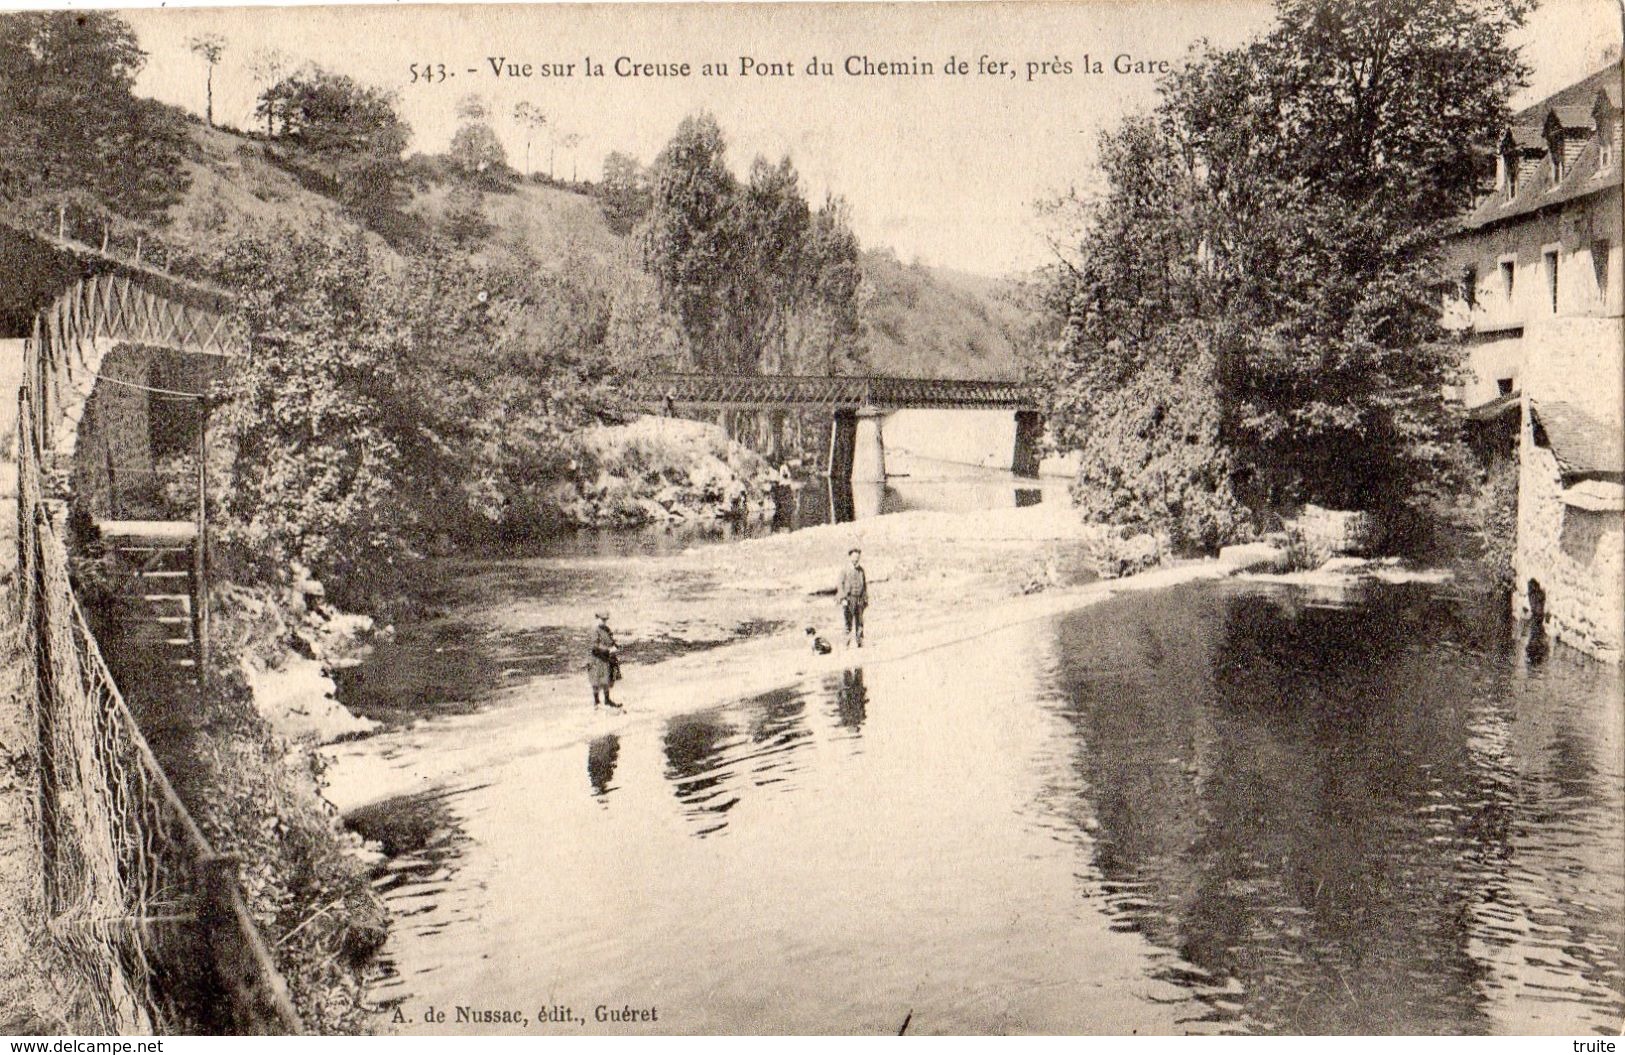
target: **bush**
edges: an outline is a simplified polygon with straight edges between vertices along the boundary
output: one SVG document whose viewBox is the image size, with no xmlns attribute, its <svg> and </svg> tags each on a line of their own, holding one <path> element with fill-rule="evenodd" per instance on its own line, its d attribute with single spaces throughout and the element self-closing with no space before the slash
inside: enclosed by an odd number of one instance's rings
<svg viewBox="0 0 1625 1055">
<path fill-rule="evenodd" d="M 644 417 L 628 424 L 585 429 L 578 437 L 569 480 L 556 496 L 561 515 L 568 521 L 581 526 L 630 525 L 687 520 L 738 517 L 763 508 L 770 493 L 772 471 L 765 459 L 729 439 L 721 427 L 674 418 Z"/>
</svg>

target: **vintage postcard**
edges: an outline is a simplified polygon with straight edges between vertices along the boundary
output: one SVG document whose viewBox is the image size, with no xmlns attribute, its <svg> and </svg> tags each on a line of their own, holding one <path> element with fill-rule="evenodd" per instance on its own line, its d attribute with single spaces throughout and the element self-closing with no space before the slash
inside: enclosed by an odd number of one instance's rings
<svg viewBox="0 0 1625 1055">
<path fill-rule="evenodd" d="M 1612 0 L 1088 0 L 1079 3 L 581 4 L 20 9 L 0 12 L 0 348 L 5 631 L 0 640 L 0 1031 L 16 1035 L 1372 1035 L 1614 1035 L 1625 1021 L 1625 454 L 1620 9 Z"/>
</svg>

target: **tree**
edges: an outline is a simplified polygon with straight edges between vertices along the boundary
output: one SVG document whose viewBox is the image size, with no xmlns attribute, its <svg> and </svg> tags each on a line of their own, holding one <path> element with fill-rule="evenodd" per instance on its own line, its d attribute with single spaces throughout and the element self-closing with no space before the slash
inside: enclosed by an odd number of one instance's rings
<svg viewBox="0 0 1625 1055">
<path fill-rule="evenodd" d="M 830 194 L 812 217 L 806 254 L 810 287 L 806 296 L 809 318 L 805 329 L 797 372 L 821 372 L 831 375 L 860 366 L 864 356 L 858 340 L 860 327 L 859 292 L 862 281 L 858 241 L 851 227 L 850 209 L 844 199 Z"/>
<path fill-rule="evenodd" d="M 270 577 L 296 560 L 311 568 L 341 598 L 353 599 L 397 581 L 410 551 L 407 539 L 416 515 L 401 484 L 404 449 L 418 439 L 393 416 L 399 366 L 408 358 L 404 332 L 381 310 L 392 290 L 358 235 L 313 239 L 287 231 L 239 242 L 224 255 L 218 270 L 237 293 L 249 334 L 248 352 L 226 377 L 212 421 L 229 464 L 230 486 L 218 488 L 222 543 L 244 563 Z"/>
<path fill-rule="evenodd" d="M 495 133 L 488 124 L 480 123 L 468 123 L 461 126 L 454 135 L 448 152 L 453 165 L 466 178 L 488 179 L 506 168 L 505 152 Z"/>
<path fill-rule="evenodd" d="M 214 68 L 219 62 L 226 48 L 226 39 L 218 33 L 203 33 L 188 38 L 187 45 L 192 52 L 203 58 L 207 65 L 206 86 L 206 125 L 214 128 L 213 111 L 212 79 Z"/>
<path fill-rule="evenodd" d="M 787 155 L 776 166 L 759 157 L 753 163 L 749 179 L 734 210 L 736 268 L 731 312 L 735 368 L 754 373 L 769 355 L 775 372 L 781 372 L 788 353 L 788 338 L 792 315 L 800 308 L 809 278 L 804 266 L 812 215 L 799 186 L 799 176 Z"/>
<path fill-rule="evenodd" d="M 534 104 L 527 101 L 522 101 L 514 107 L 513 116 L 524 131 L 525 151 L 525 174 L 529 177 L 532 173 L 530 155 L 532 141 L 536 135 L 547 126 L 548 120 L 544 112 Z"/>
<path fill-rule="evenodd" d="M 644 267 L 655 279 L 662 301 L 678 320 L 694 358 L 693 367 L 704 370 L 722 366 L 727 344 L 727 295 L 734 249 L 729 222 L 738 185 L 725 164 L 725 143 L 714 117 L 704 113 L 685 119 L 651 167 L 652 202 L 643 237 Z"/>
<path fill-rule="evenodd" d="M 580 144 L 582 138 L 580 133 L 565 133 L 560 138 L 560 142 L 566 150 L 570 153 L 572 174 L 571 181 L 576 183 L 577 177 L 577 172 L 574 152 Z"/>
<path fill-rule="evenodd" d="M 397 115 L 394 94 L 360 84 L 348 77 L 313 67 L 287 76 L 261 93 L 256 113 L 281 126 L 275 139 L 294 151 L 285 161 L 312 170 L 328 184 L 338 198 L 364 221 L 376 226 L 388 224 L 398 213 L 406 197 L 402 155 L 410 136 L 410 127 Z"/>
<path fill-rule="evenodd" d="M 0 15 L 0 97 L 6 108 L 0 123 L 0 198 L 17 206 L 61 198 L 63 194 L 86 193 L 112 212 L 139 218 L 155 215 L 179 199 L 189 182 L 181 161 L 188 144 L 183 124 L 174 111 L 154 101 L 135 98 L 131 87 L 146 58 L 128 24 L 110 13 L 57 11 Z"/>
<path fill-rule="evenodd" d="M 611 231 L 618 235 L 628 235 L 649 211 L 651 203 L 651 194 L 648 173 L 635 158 L 618 151 L 612 151 L 605 159 L 599 189 L 600 208 Z"/>
<path fill-rule="evenodd" d="M 1473 193 L 1475 149 L 1490 141 L 1524 72 L 1504 39 L 1528 11 L 1522 0 L 1418 0 L 1401 6 L 1376 0 L 1281 0 L 1272 32 L 1240 48 L 1201 52 L 1163 83 L 1155 118 L 1132 119 L 1101 139 L 1105 193 L 1088 207 L 1084 242 L 1058 279 L 1055 299 L 1067 305 L 1068 329 L 1048 369 L 1054 427 L 1086 453 L 1078 490 L 1085 506 L 1106 519 L 1153 525 L 1209 545 L 1244 530 L 1239 509 L 1260 513 L 1311 501 L 1401 515 L 1447 466 L 1453 433 L 1437 395 L 1454 361 L 1437 328 L 1438 259 L 1444 233 Z"/>
<path fill-rule="evenodd" d="M 294 61 L 285 51 L 272 47 L 263 47 L 255 51 L 248 62 L 248 71 L 255 84 L 264 86 L 262 91 L 281 81 L 294 67 Z M 266 134 L 269 138 L 274 134 L 269 111 L 262 113 L 266 120 Z"/>
</svg>

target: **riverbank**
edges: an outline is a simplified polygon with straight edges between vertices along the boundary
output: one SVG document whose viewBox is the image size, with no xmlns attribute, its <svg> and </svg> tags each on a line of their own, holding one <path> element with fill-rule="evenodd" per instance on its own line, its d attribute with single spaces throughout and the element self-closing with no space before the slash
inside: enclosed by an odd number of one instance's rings
<svg viewBox="0 0 1625 1055">
<path fill-rule="evenodd" d="M 444 715 L 378 734 L 370 740 L 337 744 L 321 749 L 329 762 L 327 795 L 342 812 L 457 781 L 492 760 L 493 738 L 501 737 L 504 758 L 584 740 L 635 723 L 658 719 L 856 667 L 887 664 L 1121 595 L 1256 571 L 1250 552 L 1219 559 L 1180 561 L 1124 578 L 1097 580 L 1090 566 L 1110 546 L 1102 529 L 1081 523 L 1071 508 L 1055 504 L 968 513 L 911 512 L 692 549 L 676 555 L 576 559 L 570 565 L 612 565 L 618 577 L 635 586 L 613 604 L 593 597 L 571 597 L 569 617 L 587 623 L 595 606 L 611 607 L 625 647 L 637 649 L 636 616 L 616 609 L 639 604 L 638 591 L 661 590 L 680 598 L 702 582 L 704 598 L 641 602 L 691 606 L 695 621 L 718 622 L 721 611 L 737 624 L 773 626 L 775 631 L 645 664 L 627 662 L 617 696 L 625 711 L 593 710 L 580 672 L 521 678 L 496 688 L 473 713 Z M 865 648 L 842 648 L 840 615 L 833 597 L 834 579 L 852 547 L 860 548 L 872 587 Z M 1410 574 L 1398 566 L 1372 564 L 1319 572 L 1314 581 L 1327 591 L 1380 571 L 1390 577 Z M 815 655 L 805 631 L 810 626 L 836 646 L 832 654 Z M 528 709 L 519 734 L 514 736 L 513 706 Z"/>
</svg>

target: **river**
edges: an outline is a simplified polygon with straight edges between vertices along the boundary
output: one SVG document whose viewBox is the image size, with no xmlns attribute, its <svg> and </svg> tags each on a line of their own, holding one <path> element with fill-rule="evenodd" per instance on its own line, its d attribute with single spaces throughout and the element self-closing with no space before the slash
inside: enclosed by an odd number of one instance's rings
<svg viewBox="0 0 1625 1055">
<path fill-rule="evenodd" d="M 578 642 L 558 640 L 607 580 L 653 632 L 628 662 L 714 648 L 784 628 L 730 624 L 714 581 L 660 581 L 658 560 L 625 579 L 613 557 L 556 556 L 460 562 L 440 585 L 441 614 L 378 654 L 349 681 L 350 702 L 399 728 L 350 747 L 349 758 L 424 774 L 415 791 L 358 810 L 352 823 L 391 853 L 377 880 L 396 918 L 374 994 L 380 1030 L 743 1033 L 936 1032 L 1584 1033 L 1616 1030 L 1625 1010 L 1625 783 L 1620 672 L 1561 653 L 1528 659 L 1496 598 L 1462 585 L 1370 585 L 1356 592 L 1225 581 L 1129 595 L 882 662 L 859 660 L 762 694 L 655 713 L 599 714 L 529 692 L 566 666 Z M 455 1007 L 520 1010 L 524 1026 L 456 1024 Z M 594 1010 L 654 1007 L 655 1022 L 597 1023 Z M 444 1024 L 423 1021 L 429 1006 L 452 1013 Z"/>
</svg>

